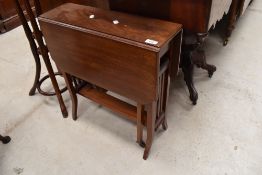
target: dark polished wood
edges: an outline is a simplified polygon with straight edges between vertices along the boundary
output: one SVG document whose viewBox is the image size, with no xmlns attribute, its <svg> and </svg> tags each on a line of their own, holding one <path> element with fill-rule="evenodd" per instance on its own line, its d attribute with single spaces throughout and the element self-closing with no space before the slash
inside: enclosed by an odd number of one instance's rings
<svg viewBox="0 0 262 175">
<path fill-rule="evenodd" d="M 188 37 L 195 36 L 194 43 L 184 43 L 182 48 L 191 48 L 190 52 L 193 54 L 184 53 L 185 57 L 183 58 L 181 66 L 185 74 L 185 78 L 190 94 L 190 98 L 195 105 L 198 99 L 198 95 L 195 87 L 193 81 L 193 72 L 194 64 L 201 68 L 203 68 L 208 71 L 210 78 L 216 70 L 215 66 L 207 64 L 205 53 L 203 46 L 205 37 L 201 36 L 207 36 L 211 26 L 209 24 L 210 16 L 212 12 L 211 10 L 212 4 L 212 0 L 164 0 L 166 1 L 158 0 L 140 0 L 142 1 L 134 0 L 80 0 L 74 1 L 70 0 L 66 0 L 62 2 L 62 0 L 55 1 L 61 4 L 65 2 L 75 2 L 79 4 L 89 5 L 101 8 L 107 8 L 112 10 L 124 12 L 143 16 L 157 18 L 171 21 L 183 24 L 184 31 L 184 38 Z M 51 9 L 55 6 L 49 5 L 49 1 L 41 0 L 41 5 L 47 8 L 44 9 Z M 198 56 L 195 59 L 194 56 Z"/>
<path fill-rule="evenodd" d="M 5 136 L 5 137 L 1 135 L 0 136 L 0 141 L 4 144 L 8 144 L 11 140 L 12 139 L 8 136 Z"/>
<path fill-rule="evenodd" d="M 96 7 L 104 9 L 109 9 L 109 4 L 108 0 L 54 0 L 37 0 L 39 1 L 41 6 L 42 12 L 46 12 L 58 6 L 63 4 L 64 3 L 74 3 L 84 5 Z"/>
<path fill-rule="evenodd" d="M 254 0 L 239 0 L 240 2 L 239 11 L 239 15 L 243 15 L 246 9 L 253 1 Z"/>
<path fill-rule="evenodd" d="M 239 4 L 240 0 L 232 0 L 232 5 L 231 3 L 230 11 L 228 17 L 228 22 L 226 30 L 225 37 L 223 45 L 226 46 L 228 44 L 229 38 L 230 38 L 235 27 L 235 22 L 236 24 L 237 19 L 239 16 L 240 2 Z"/>
<path fill-rule="evenodd" d="M 230 36 L 231 38 L 232 33 L 235 28 L 238 18 L 244 13 L 245 9 L 245 3 L 250 2 L 250 4 L 254 1 L 252 0 L 232 0 L 232 2 L 229 15 L 228 18 L 228 22 L 226 30 L 224 42 L 224 46 L 226 46 L 228 43 Z"/>
<path fill-rule="evenodd" d="M 28 0 L 24 0 L 20 1 L 18 0 L 14 0 L 14 4 L 18 14 L 23 26 L 25 33 L 30 45 L 31 50 L 35 60 L 36 66 L 36 72 L 34 84 L 29 93 L 29 95 L 34 95 L 37 88 L 41 94 L 46 95 L 56 95 L 58 99 L 61 109 L 63 116 L 65 117 L 69 116 L 63 100 L 61 93 L 65 91 L 67 89 L 65 88 L 61 90 L 59 89 L 57 81 L 55 77 L 57 75 L 62 75 L 59 73 L 54 73 L 50 60 L 48 53 L 48 50 L 44 43 L 42 36 L 42 33 L 39 28 L 31 5 Z M 50 93 L 44 92 L 41 88 L 41 84 L 48 78 L 50 78 L 55 91 L 54 93 Z M 48 73 L 49 74 L 41 79 L 40 78 L 41 68 L 41 64 L 40 59 L 42 58 L 46 66 Z M 37 11 L 37 15 L 41 13 L 41 8 L 38 3 L 35 3 Z M 31 28 L 29 25 L 27 21 L 26 16 L 23 10 L 23 6 L 29 19 L 31 26 Z"/>
<path fill-rule="evenodd" d="M 182 25 L 160 20 L 129 15 L 124 13 L 114 12 L 97 8 L 69 3 L 67 3 L 43 14 L 39 18 L 39 22 L 50 53 L 53 59 L 63 74 L 71 96 L 73 109 L 72 111 L 73 119 L 77 120 L 77 108 L 78 104 L 77 93 L 137 123 L 137 141 L 140 146 L 145 147 L 143 159 L 147 159 L 151 148 L 155 131 L 158 127 L 162 125 L 163 129 L 167 129 L 166 112 L 170 79 L 171 73 L 177 74 L 179 62 L 182 38 Z M 135 106 L 119 99 L 106 92 L 110 91 L 132 100 L 138 104 Z M 74 81 L 75 77 L 86 82 L 84 86 L 80 86 Z M 143 141 L 143 127 L 145 126 L 147 130 L 147 135 L 146 142 Z M 144 43 L 148 39 L 154 40 L 158 42 L 152 45 Z M 116 19 L 118 23 L 113 23 Z"/>
<path fill-rule="evenodd" d="M 195 64 L 199 67 L 204 69 L 208 71 L 210 78 L 216 70 L 215 66 L 207 64 L 206 59 L 205 52 L 203 48 L 204 41 L 205 37 L 202 36 L 207 36 L 210 28 L 209 26 L 209 22 L 211 11 L 212 0 L 174 0 L 168 0 L 164 1 L 156 0 L 145 0 L 141 1 L 127 0 L 109 0 L 110 9 L 135 14 L 167 20 L 183 24 L 184 31 L 184 38 L 195 36 L 195 43 L 183 43 L 183 51 L 185 51 L 182 58 L 181 66 L 184 73 L 186 83 L 188 87 L 190 94 L 190 98 L 194 105 L 196 104 L 198 99 L 198 94 L 194 85 L 193 78 L 193 69 Z M 186 50 L 190 48 L 192 50 Z"/>
<path fill-rule="evenodd" d="M 21 23 L 19 19 L 19 17 L 16 11 L 15 5 L 13 1 L 14 0 L 0 0 L 0 34 L 11 30 L 20 25 L 21 25 Z M 32 9 L 34 12 L 33 0 L 30 0 L 30 4 L 32 5 Z M 22 9 L 25 10 L 24 5 L 22 5 Z"/>
<path fill-rule="evenodd" d="M 196 33 L 207 33 L 209 30 L 208 26 L 209 22 L 211 8 L 212 0 L 167 0 L 163 1 L 157 0 L 140 0 L 142 1 L 134 0 L 108 0 L 110 5 L 110 9 L 120 11 L 136 14 L 144 16 L 148 16 L 176 22 L 183 24 L 183 28 L 189 32 Z"/>
</svg>

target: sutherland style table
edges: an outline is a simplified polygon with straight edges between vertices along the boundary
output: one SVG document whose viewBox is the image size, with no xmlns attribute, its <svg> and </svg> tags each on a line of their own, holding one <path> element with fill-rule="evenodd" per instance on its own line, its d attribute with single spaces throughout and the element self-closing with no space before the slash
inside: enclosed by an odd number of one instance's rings
<svg viewBox="0 0 262 175">
<path fill-rule="evenodd" d="M 130 13 L 138 15 L 162 19 L 180 23 L 183 25 L 184 31 L 184 39 L 192 36 L 195 38 L 189 42 L 184 42 L 182 52 L 183 57 L 180 65 L 182 68 L 185 76 L 185 80 L 190 93 L 190 98 L 195 105 L 197 103 L 198 95 L 193 82 L 193 72 L 194 64 L 208 71 L 210 78 L 216 70 L 215 66 L 207 64 L 204 49 L 204 42 L 210 29 L 215 26 L 216 22 L 222 18 L 224 14 L 228 13 L 232 0 L 56 0 L 55 3 L 51 0 L 39 0 L 42 7 L 42 12 L 47 11 L 65 2 L 72 2 L 85 5 L 89 5 L 101 8 Z"/>
<path fill-rule="evenodd" d="M 140 145 L 145 146 L 145 150 L 143 158 L 147 159 L 152 143 L 155 130 L 161 125 L 167 130 L 166 109 L 169 91 L 170 76 L 177 74 L 179 63 L 180 53 L 182 38 L 182 25 L 165 21 L 129 15 L 122 13 L 109 11 L 87 6 L 67 3 L 43 14 L 39 17 L 39 22 L 50 53 L 59 70 L 63 72 L 71 97 L 73 104 L 73 119 L 77 120 L 77 93 L 112 110 L 137 123 L 137 140 Z M 137 105 L 132 105 L 110 95 L 107 91 L 113 92 L 134 101 Z M 143 130 L 142 123 L 147 127 L 147 134 L 146 145 L 143 141 Z M 73 83 L 74 76 L 87 82 L 83 84 Z"/>
</svg>

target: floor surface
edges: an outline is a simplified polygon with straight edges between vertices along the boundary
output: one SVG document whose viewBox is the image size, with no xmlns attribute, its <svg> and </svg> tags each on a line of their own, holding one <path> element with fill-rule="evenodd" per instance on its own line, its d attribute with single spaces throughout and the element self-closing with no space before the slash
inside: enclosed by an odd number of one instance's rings
<svg viewBox="0 0 262 175">
<path fill-rule="evenodd" d="M 102 175 L 106 174 L 119 175 L 127 174 L 134 175 L 142 174 L 159 175 L 262 175 L 262 169 L 262 45 L 261 39 L 262 21 L 262 1 L 255 0 L 244 16 L 240 19 L 227 47 L 222 47 L 222 41 L 216 32 L 212 33 L 206 44 L 208 62 L 216 65 L 218 69 L 213 78 L 209 79 L 206 72 L 198 69 L 195 70 L 195 84 L 199 92 L 199 101 L 197 106 L 192 106 L 188 96 L 188 92 L 181 72 L 171 88 L 167 117 L 169 128 L 165 133 L 161 129 L 156 135 L 149 159 L 145 162 L 142 158 L 143 150 L 136 143 L 136 129 L 135 125 L 119 117 L 115 114 L 87 100 L 80 98 L 79 107 L 79 119 L 75 122 L 71 118 L 63 119 L 55 97 L 45 97 L 38 94 L 32 97 L 27 96 L 34 79 L 35 64 L 26 38 L 21 27 L 0 36 L 0 133 L 12 136 L 11 144 L 5 145 L 0 144 L 0 175 L 12 175 L 16 174 L 33 175 Z M 64 97 L 70 113 L 71 105 L 69 95 L 65 92 Z M 48 89 L 52 89 L 49 82 L 44 86 Z"/>
</svg>

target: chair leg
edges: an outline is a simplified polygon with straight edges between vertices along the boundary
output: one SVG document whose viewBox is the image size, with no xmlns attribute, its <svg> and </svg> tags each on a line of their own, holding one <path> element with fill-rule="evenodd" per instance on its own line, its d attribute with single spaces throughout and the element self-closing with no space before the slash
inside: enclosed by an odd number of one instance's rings
<svg viewBox="0 0 262 175">
<path fill-rule="evenodd" d="M 7 144 L 8 143 L 12 140 L 11 139 L 9 136 L 3 137 L 1 134 L 0 136 L 0 140 L 3 144 Z"/>
<path fill-rule="evenodd" d="M 32 88 L 31 89 L 29 93 L 29 96 L 31 96 L 35 95 L 35 93 L 37 89 L 40 78 L 41 70 L 41 64 L 40 59 L 41 58 L 37 57 L 34 56 L 36 66 L 36 70 L 34 83 Z"/>
<path fill-rule="evenodd" d="M 55 91 L 57 97 L 60 105 L 61 111 L 63 115 L 63 116 L 65 119 L 68 115 L 68 113 L 63 100 L 60 89 L 59 88 L 57 81 L 55 77 L 55 74 L 54 74 L 50 60 L 45 58 L 45 56 L 43 56 L 44 61 L 48 71 L 51 81 Z"/>
<path fill-rule="evenodd" d="M 63 72 L 63 74 L 65 81 L 67 85 L 67 87 L 69 91 L 71 97 L 72 103 L 72 114 L 73 120 L 77 120 L 77 113 L 78 101 L 75 88 L 74 89 L 72 77 L 68 74 Z"/>
<path fill-rule="evenodd" d="M 144 110 L 144 106 L 140 104 L 138 104 L 137 107 L 137 142 L 140 146 L 144 148 L 145 146 L 145 144 L 143 140 L 143 128 L 142 121 L 142 117 Z"/>
<path fill-rule="evenodd" d="M 152 102 L 154 103 L 150 104 L 147 112 L 147 136 L 146 145 L 143 157 L 144 161 L 145 160 L 147 159 L 152 145 L 154 135 L 155 127 L 156 111 L 156 102 Z"/>
</svg>

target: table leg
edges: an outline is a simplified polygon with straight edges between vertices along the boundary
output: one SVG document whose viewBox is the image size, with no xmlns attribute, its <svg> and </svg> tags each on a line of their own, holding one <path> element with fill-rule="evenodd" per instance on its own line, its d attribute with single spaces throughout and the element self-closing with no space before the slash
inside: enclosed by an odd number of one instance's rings
<svg viewBox="0 0 262 175">
<path fill-rule="evenodd" d="M 208 71 L 209 76 L 210 78 L 212 77 L 214 72 L 216 71 L 216 67 L 213 65 L 208 64 L 206 61 L 206 57 L 204 49 L 204 44 L 205 40 L 208 35 L 208 33 L 198 33 L 197 36 L 198 48 L 192 52 L 192 57 L 193 63 L 197 65 L 198 67 Z"/>
<path fill-rule="evenodd" d="M 233 0 L 231 5 L 228 19 L 228 22 L 226 30 L 225 37 L 223 45 L 225 46 L 229 43 L 228 42 L 233 30 L 234 30 L 236 21 L 238 17 L 239 13 L 237 9 L 238 9 L 238 0 Z"/>
<path fill-rule="evenodd" d="M 182 70 L 184 74 L 184 79 L 188 88 L 190 95 L 190 100 L 192 101 L 193 105 L 196 105 L 197 103 L 198 97 L 198 93 L 194 85 L 193 78 L 194 66 L 194 62 L 193 64 L 191 53 L 193 52 L 191 51 L 195 49 L 195 46 L 186 44 L 184 44 L 182 48 L 182 55 L 181 64 Z"/>
<path fill-rule="evenodd" d="M 144 106 L 140 104 L 138 104 L 137 107 L 137 142 L 140 146 L 144 148 L 145 146 L 145 144 L 143 140 L 143 129 L 142 118 L 144 111 Z"/>
<path fill-rule="evenodd" d="M 147 159 L 152 145 L 155 129 L 156 112 L 156 102 L 152 102 L 148 107 L 147 114 L 147 126 L 146 124 L 147 128 L 147 135 L 146 146 L 144 152 L 143 159 L 145 160 Z"/>
<path fill-rule="evenodd" d="M 185 63 L 182 67 L 182 68 L 184 75 L 184 79 L 188 88 L 190 95 L 190 100 L 192 101 L 193 105 L 196 105 L 197 103 L 198 97 L 198 93 L 194 85 L 193 78 L 194 64 L 189 60 L 192 58 L 188 58 L 189 57 L 191 56 L 189 55 L 188 54 L 186 59 L 184 55 L 184 59 L 183 57 L 184 61 L 184 62 L 188 62 L 189 63 Z"/>
</svg>

